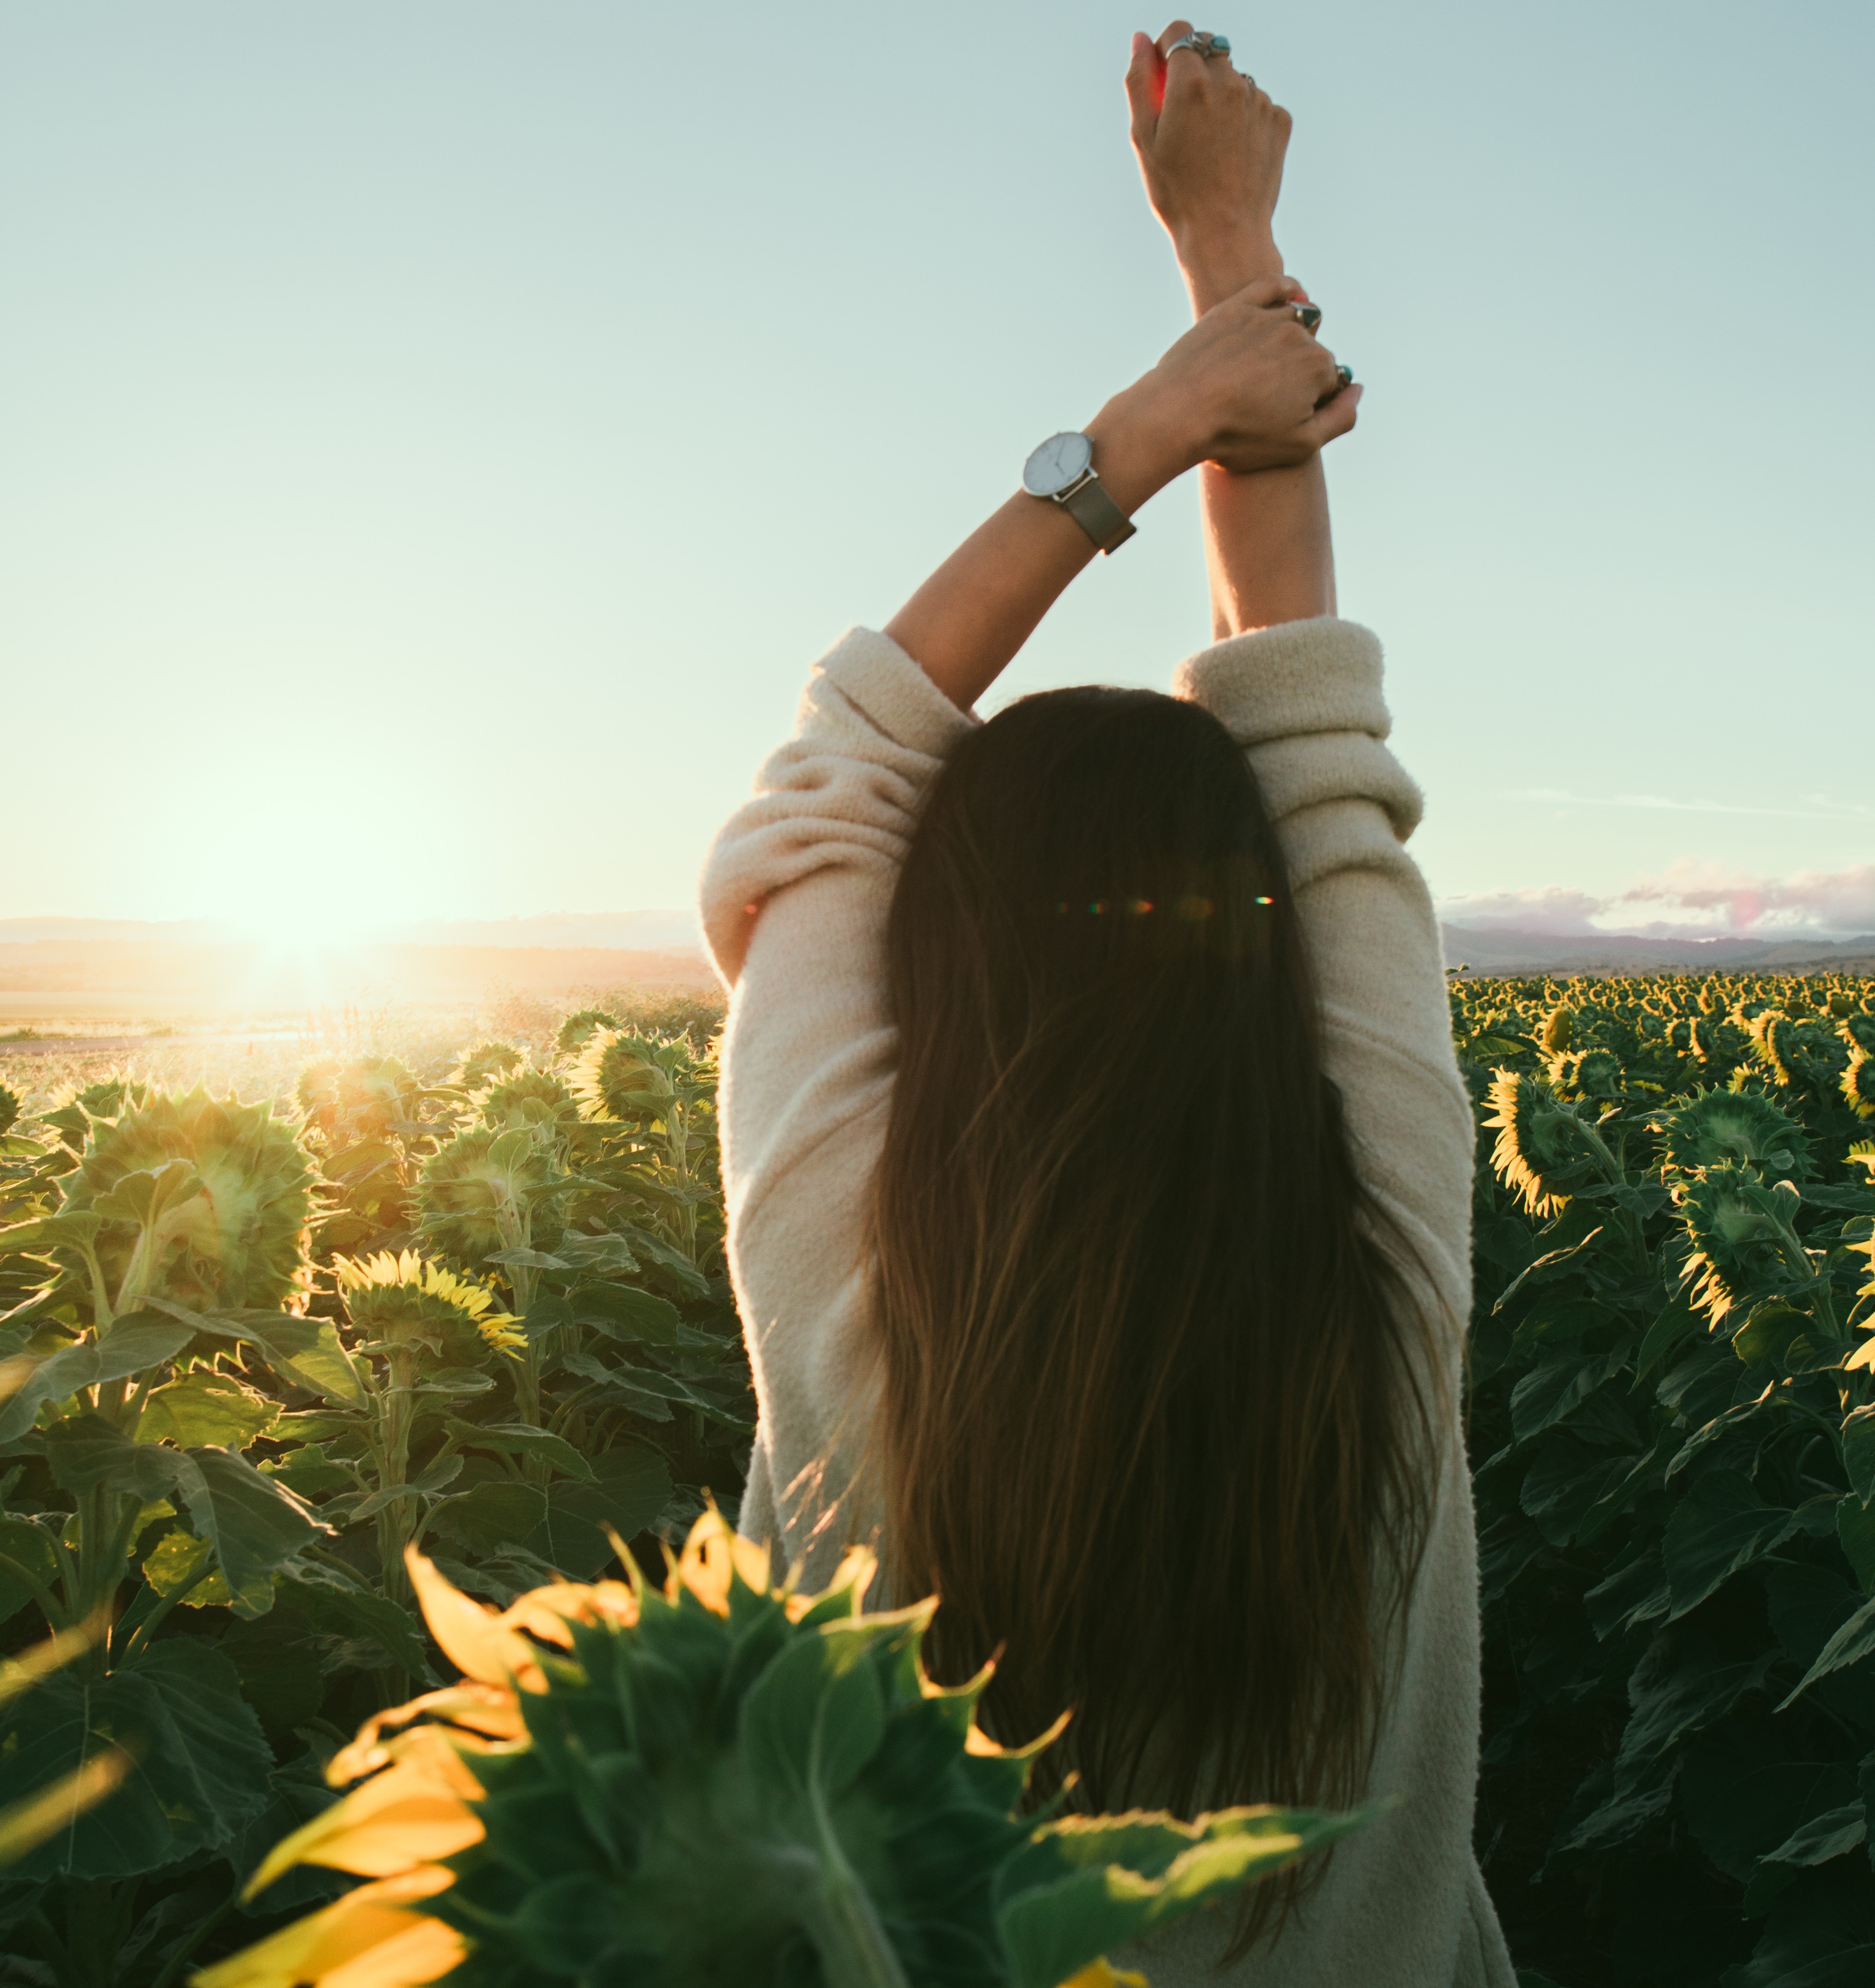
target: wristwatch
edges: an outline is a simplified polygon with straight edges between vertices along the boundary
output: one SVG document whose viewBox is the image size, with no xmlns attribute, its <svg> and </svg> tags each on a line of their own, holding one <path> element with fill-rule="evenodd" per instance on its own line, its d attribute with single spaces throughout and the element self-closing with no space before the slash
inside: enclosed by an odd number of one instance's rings
<svg viewBox="0 0 1875 1988">
<path fill-rule="evenodd" d="M 1031 495 L 1054 502 L 1074 518 L 1102 553 L 1109 554 L 1135 534 L 1135 529 L 1099 481 L 1092 466 L 1093 444 L 1085 434 L 1070 431 L 1053 435 L 1039 445 L 1027 458 L 1023 473 L 1024 489 Z"/>
</svg>

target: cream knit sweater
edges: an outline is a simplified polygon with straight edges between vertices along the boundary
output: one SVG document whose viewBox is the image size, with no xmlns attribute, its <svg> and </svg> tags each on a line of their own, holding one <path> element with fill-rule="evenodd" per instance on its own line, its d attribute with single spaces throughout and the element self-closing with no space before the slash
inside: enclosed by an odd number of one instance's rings
<svg viewBox="0 0 1875 1988">
<path fill-rule="evenodd" d="M 1387 1702 L 1369 1789 L 1399 1806 L 1342 1845 L 1298 1920 L 1274 1943 L 1220 1975 L 1213 1970 L 1229 1933 L 1220 1915 L 1199 1915 L 1122 1957 L 1162 1988 L 1227 1981 L 1270 1988 L 1512 1988 L 1511 1964 L 1470 1847 L 1477 1749 L 1479 1669 L 1473 1511 L 1457 1421 L 1460 1337 L 1467 1314 L 1473 1120 L 1454 1061 L 1437 928 L 1423 881 L 1401 846 L 1421 815 L 1420 793 L 1387 749 L 1379 643 L 1358 625 L 1322 618 L 1222 642 L 1183 664 L 1174 690 L 1210 709 L 1245 748 L 1284 847 L 1324 1006 L 1326 1068 L 1342 1092 L 1358 1166 L 1437 1286 L 1430 1299 L 1449 1327 L 1450 1447 L 1432 1533 L 1409 1615 L 1401 1667 Z M 861 1486 L 877 1378 L 865 1309 L 863 1221 L 889 1109 L 895 1050 L 883 996 L 882 938 L 898 872 L 930 782 L 972 725 L 888 637 L 852 630 L 813 670 L 791 739 L 760 769 L 753 797 L 725 824 L 707 860 L 701 888 L 705 930 L 718 969 L 732 992 L 720 1097 L 731 1265 L 759 1398 L 759 1424 L 740 1526 L 749 1537 L 777 1542 L 811 1589 L 829 1574 L 846 1541 L 875 1534 L 878 1519 Z"/>
</svg>

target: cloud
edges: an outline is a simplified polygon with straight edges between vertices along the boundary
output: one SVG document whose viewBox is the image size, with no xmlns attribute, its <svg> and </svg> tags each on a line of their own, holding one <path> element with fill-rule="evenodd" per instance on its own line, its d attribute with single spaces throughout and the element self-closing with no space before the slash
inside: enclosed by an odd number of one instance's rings
<svg viewBox="0 0 1875 1988">
<path fill-rule="evenodd" d="M 1787 878 L 1759 877 L 1713 864 L 1682 860 L 1608 898 L 1560 888 L 1477 894 L 1441 900 L 1438 910 L 1443 921 L 1464 929 L 1511 931 L 1564 936 L 1619 934 L 1650 936 L 1833 939 L 1875 933 L 1875 863 L 1834 872 L 1797 871 Z"/>
<path fill-rule="evenodd" d="M 1566 936 L 1591 934 L 1600 929 L 1592 921 L 1606 908 L 1606 901 L 1581 891 L 1555 888 L 1481 894 L 1440 900 L 1438 908 L 1442 921 L 1470 929 L 1511 931 Z"/>
</svg>

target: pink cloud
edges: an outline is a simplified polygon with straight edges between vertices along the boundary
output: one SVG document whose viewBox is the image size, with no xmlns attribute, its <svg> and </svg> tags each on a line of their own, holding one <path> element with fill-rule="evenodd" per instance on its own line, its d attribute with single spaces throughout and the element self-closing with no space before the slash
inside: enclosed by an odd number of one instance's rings
<svg viewBox="0 0 1875 1988">
<path fill-rule="evenodd" d="M 1515 931 L 1563 936 L 1596 934 L 1690 937 L 1724 936 L 1844 938 L 1875 933 L 1875 863 L 1834 872 L 1799 871 L 1785 878 L 1765 877 L 1688 859 L 1607 899 L 1561 887 L 1477 894 L 1440 901 L 1439 912 L 1444 921 L 1464 929 Z"/>
</svg>

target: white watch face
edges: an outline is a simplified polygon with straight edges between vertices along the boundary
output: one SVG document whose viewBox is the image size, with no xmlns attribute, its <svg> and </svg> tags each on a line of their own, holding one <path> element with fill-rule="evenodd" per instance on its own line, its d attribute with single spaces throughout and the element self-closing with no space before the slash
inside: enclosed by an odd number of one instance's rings
<svg viewBox="0 0 1875 1988">
<path fill-rule="evenodd" d="M 1071 485 L 1091 466 L 1092 447 L 1085 434 L 1071 431 L 1056 434 L 1040 445 L 1028 458 L 1023 474 L 1024 487 L 1030 495 L 1048 498 Z"/>
</svg>

